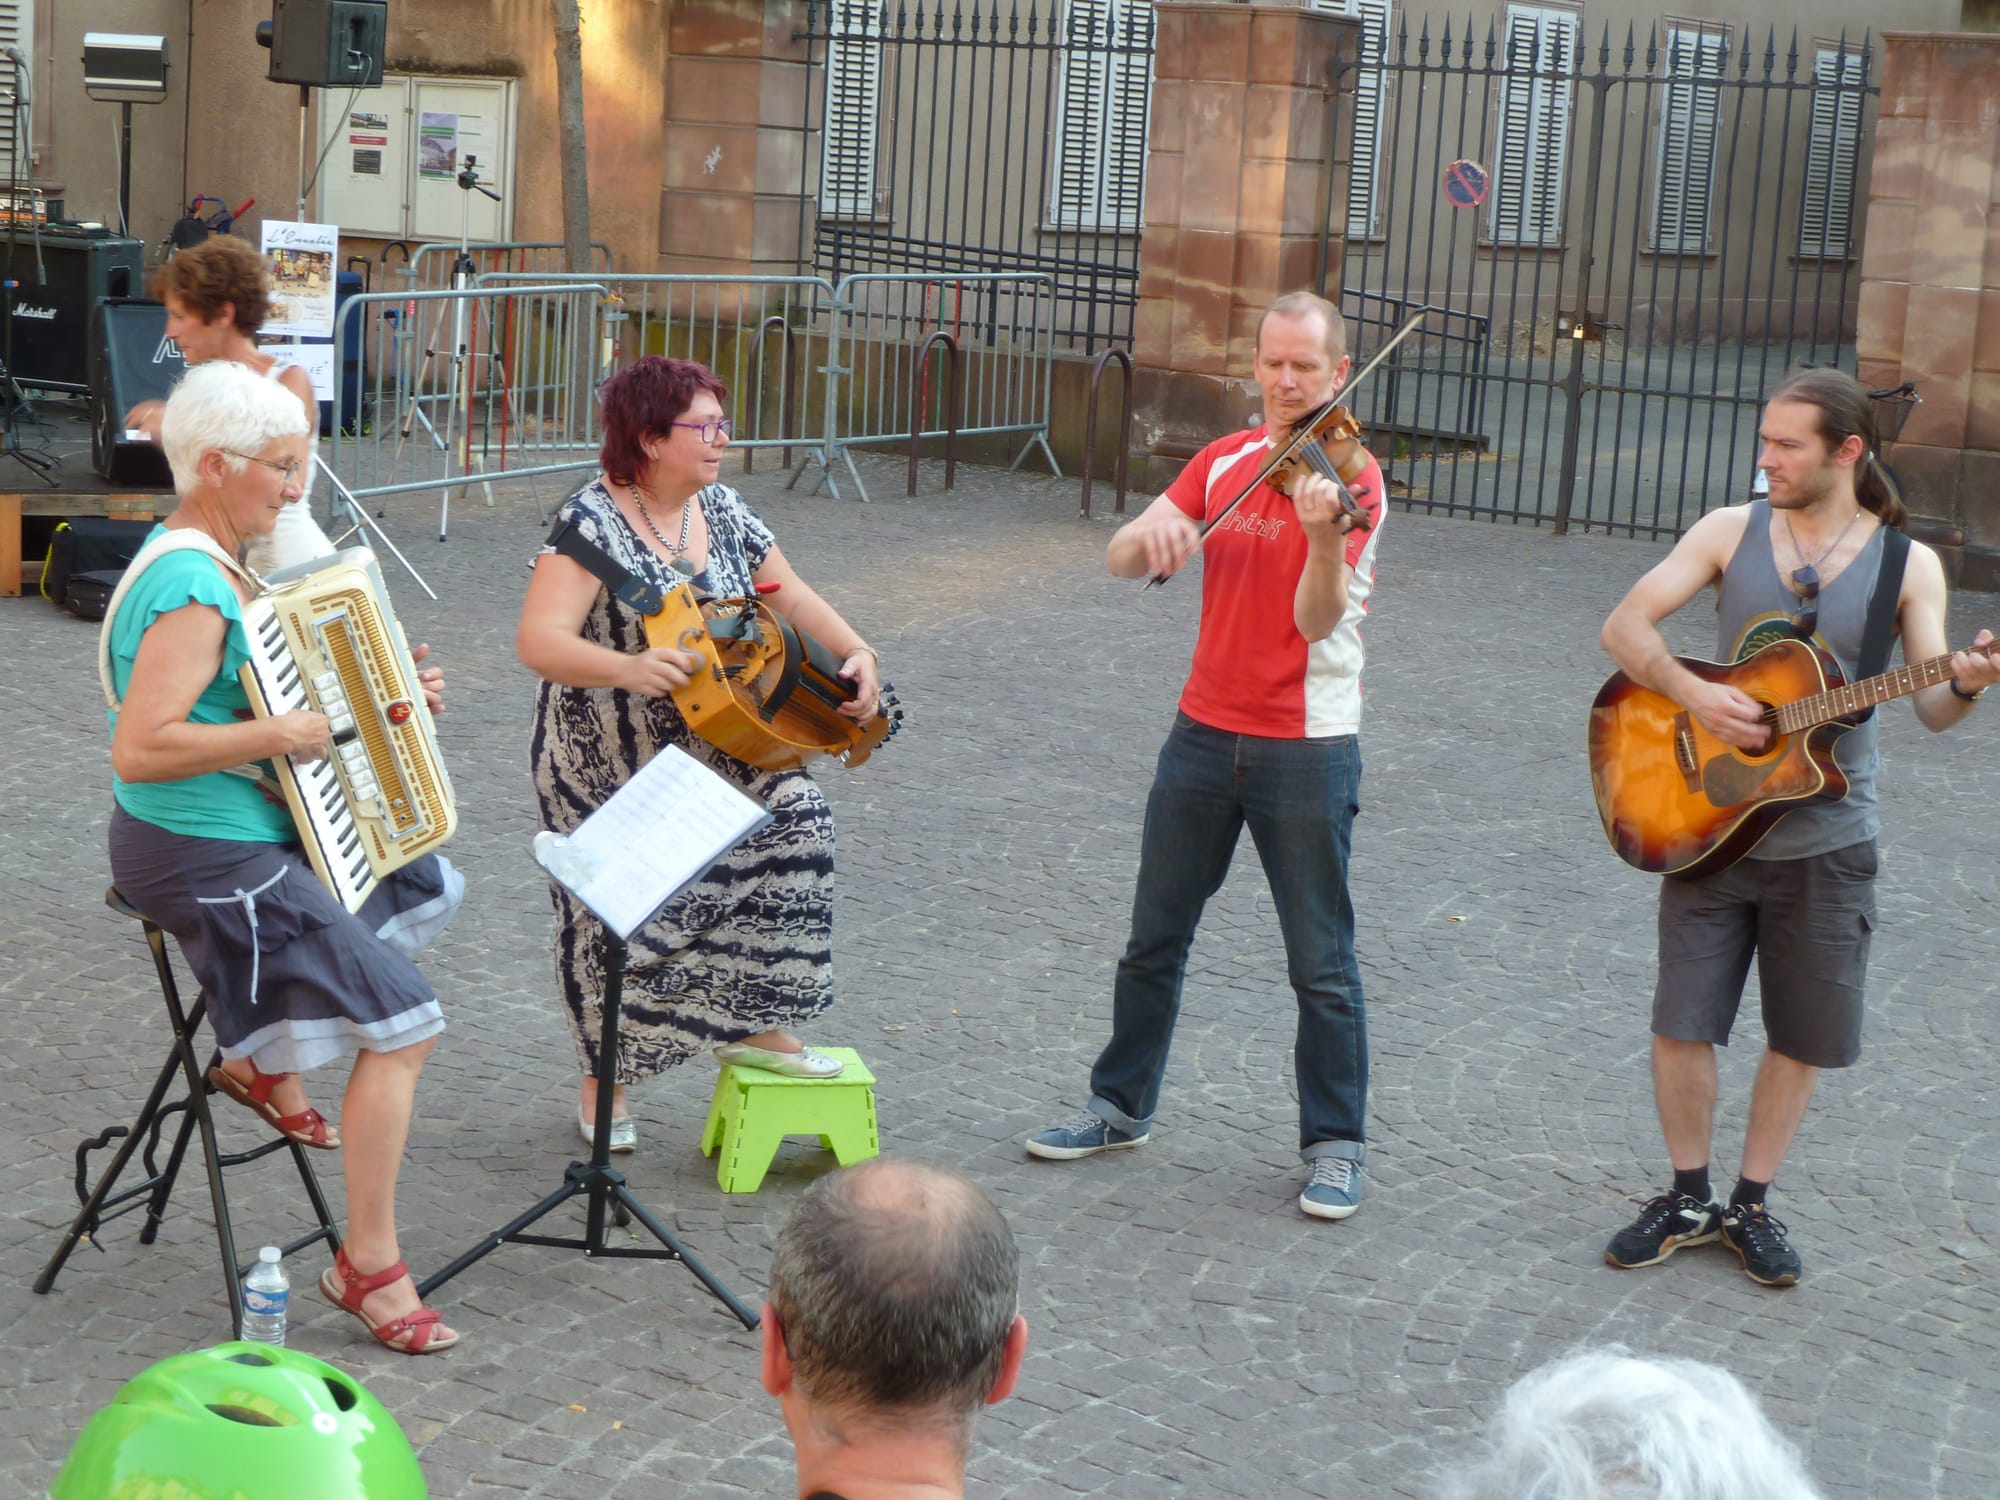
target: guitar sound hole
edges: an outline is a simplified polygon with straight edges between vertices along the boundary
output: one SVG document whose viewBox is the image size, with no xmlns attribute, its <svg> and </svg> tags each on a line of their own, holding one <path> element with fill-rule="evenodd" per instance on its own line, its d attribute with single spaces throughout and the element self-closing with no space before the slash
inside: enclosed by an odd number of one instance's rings
<svg viewBox="0 0 2000 1500">
<path fill-rule="evenodd" d="M 1778 732 L 1776 726 L 1777 706 L 1763 700 L 1757 700 L 1765 712 L 1765 723 L 1771 731 L 1771 738 L 1765 749 L 1754 752 L 1731 746 L 1729 753 L 1745 764 L 1756 765 L 1775 759 L 1782 753 L 1785 737 Z"/>
</svg>

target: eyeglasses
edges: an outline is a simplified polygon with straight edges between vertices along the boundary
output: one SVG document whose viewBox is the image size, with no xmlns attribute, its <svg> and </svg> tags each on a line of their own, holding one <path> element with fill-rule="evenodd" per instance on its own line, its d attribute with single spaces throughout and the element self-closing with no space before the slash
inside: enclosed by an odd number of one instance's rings
<svg viewBox="0 0 2000 1500">
<path fill-rule="evenodd" d="M 1791 579 L 1800 596 L 1801 608 L 1792 618 L 1792 627 L 1799 638 L 1809 640 L 1815 634 L 1817 623 L 1817 598 L 1820 588 L 1820 580 L 1814 567 L 1808 564 L 1792 572 Z"/>
<path fill-rule="evenodd" d="M 733 423 L 728 419 L 715 419 L 703 422 L 673 422 L 667 425 L 678 428 L 685 428 L 699 432 L 703 442 L 712 445 L 720 439 L 728 439 L 733 431 Z"/>
<path fill-rule="evenodd" d="M 304 462 L 296 460 L 286 463 L 235 450 L 221 450 L 233 456 L 260 464 L 282 475 L 284 482 L 289 483 L 295 481 L 304 470 Z"/>
</svg>

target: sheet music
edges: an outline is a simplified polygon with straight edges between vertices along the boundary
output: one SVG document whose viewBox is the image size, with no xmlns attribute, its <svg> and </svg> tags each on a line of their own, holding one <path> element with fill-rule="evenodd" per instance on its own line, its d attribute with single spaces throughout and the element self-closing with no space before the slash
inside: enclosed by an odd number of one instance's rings
<svg viewBox="0 0 2000 1500">
<path fill-rule="evenodd" d="M 622 938 L 627 938 L 725 852 L 771 819 L 768 811 L 750 797 L 676 747 L 662 749 L 569 836 L 541 830 L 532 842 L 536 861 Z"/>
</svg>

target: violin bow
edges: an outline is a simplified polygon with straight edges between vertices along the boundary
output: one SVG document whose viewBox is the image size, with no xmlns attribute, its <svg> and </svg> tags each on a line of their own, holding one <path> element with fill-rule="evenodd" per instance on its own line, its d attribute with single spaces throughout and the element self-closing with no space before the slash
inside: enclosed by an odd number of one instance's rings
<svg viewBox="0 0 2000 1500">
<path fill-rule="evenodd" d="M 1311 440 L 1314 429 L 1330 410 L 1339 405 L 1375 371 L 1395 348 L 1422 325 L 1430 309 L 1420 307 L 1375 353 L 1370 360 L 1324 403 L 1292 424 L 1292 437 L 1265 461 L 1258 471 L 1220 511 L 1200 529 L 1193 551 L 1199 550 L 1208 535 L 1227 518 L 1253 490 Z M 1162 586 L 1171 575 L 1155 574 L 1149 578 L 1142 591 Z M 1339 482 L 1327 467 L 1315 466 L 1318 471 Z M 1341 484 L 1341 491 L 1351 505 L 1354 501 Z"/>
</svg>

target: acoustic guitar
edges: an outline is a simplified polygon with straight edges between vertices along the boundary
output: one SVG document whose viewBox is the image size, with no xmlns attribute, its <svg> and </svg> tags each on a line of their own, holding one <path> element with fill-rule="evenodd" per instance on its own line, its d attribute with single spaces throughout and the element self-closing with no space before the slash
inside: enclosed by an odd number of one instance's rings
<svg viewBox="0 0 2000 1500">
<path fill-rule="evenodd" d="M 1815 800 L 1838 801 L 1849 791 L 1846 776 L 1835 761 L 1834 746 L 1869 707 L 1951 679 L 1950 653 L 1847 685 L 1835 663 L 1801 639 L 1776 641 L 1733 665 L 1679 657 L 1680 664 L 1703 679 L 1735 687 L 1761 704 L 1773 737 L 1762 752 L 1745 752 L 1714 737 L 1681 705 L 1617 672 L 1599 689 L 1589 715 L 1588 740 L 1593 788 L 1606 835 L 1618 856 L 1637 869 L 1660 875 L 1699 876 L 1725 869 L 1751 850 L 1787 810 Z M 1983 649 L 2000 655 L 2000 640 Z"/>
</svg>

